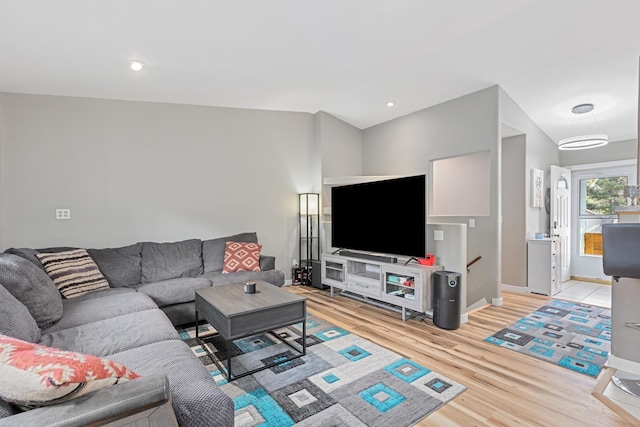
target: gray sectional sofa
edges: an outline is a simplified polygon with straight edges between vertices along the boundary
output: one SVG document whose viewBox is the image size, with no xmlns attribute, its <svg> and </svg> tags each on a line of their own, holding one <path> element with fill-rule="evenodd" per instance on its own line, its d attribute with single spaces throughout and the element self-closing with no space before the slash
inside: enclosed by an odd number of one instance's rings
<svg viewBox="0 0 640 427">
<path fill-rule="evenodd" d="M 195 321 L 195 289 L 248 280 L 263 280 L 278 286 L 284 285 L 284 273 L 275 269 L 275 257 L 265 256 L 260 257 L 261 271 L 243 271 L 222 275 L 225 241 L 257 242 L 256 233 L 243 233 L 238 235 L 202 241 L 195 239 L 172 243 L 145 242 L 119 248 L 87 250 L 109 283 L 109 288 L 70 299 L 63 299 L 36 256 L 39 250 L 11 248 L 0 255 L 0 334 L 51 347 L 103 357 L 123 364 L 142 377 L 101 390 L 64 403 L 23 412 L 11 404 L 0 400 L 0 425 L 71 425 L 88 424 L 125 416 L 135 420 L 144 411 L 167 423 L 166 407 L 172 407 L 179 424 L 185 426 L 234 425 L 234 404 L 218 387 L 208 371 L 178 335 L 175 326 Z M 51 248 L 39 251 L 58 252 L 71 248 Z"/>
</svg>

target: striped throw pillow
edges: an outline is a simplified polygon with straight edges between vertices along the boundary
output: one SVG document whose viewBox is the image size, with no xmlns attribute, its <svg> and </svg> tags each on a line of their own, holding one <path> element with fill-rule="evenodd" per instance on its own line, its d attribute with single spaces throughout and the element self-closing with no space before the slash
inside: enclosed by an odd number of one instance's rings
<svg viewBox="0 0 640 427">
<path fill-rule="evenodd" d="M 85 249 L 79 249 L 62 252 L 52 253 L 38 253 L 36 255 L 42 264 L 45 270 L 57 287 L 63 298 L 68 299 L 76 297 L 92 292 L 109 288 L 109 284 L 102 274 L 93 260 Z"/>
</svg>

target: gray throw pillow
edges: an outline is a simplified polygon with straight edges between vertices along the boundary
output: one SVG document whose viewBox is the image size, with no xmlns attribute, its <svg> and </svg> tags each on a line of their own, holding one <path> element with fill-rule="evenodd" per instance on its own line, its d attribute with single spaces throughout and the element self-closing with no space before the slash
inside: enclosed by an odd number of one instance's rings
<svg viewBox="0 0 640 427">
<path fill-rule="evenodd" d="M 141 260 L 141 255 L 142 245 L 138 243 L 129 246 L 118 248 L 94 249 L 87 249 L 87 251 L 109 283 L 111 287 L 132 287 L 141 283 L 142 279 Z"/>
<path fill-rule="evenodd" d="M 173 243 L 164 243 L 146 242 L 142 243 L 142 257 L 141 261 L 142 271 L 142 283 L 149 283 L 164 280 L 182 277 L 197 277 L 203 273 L 202 252 L 202 242 L 198 239 L 192 239 Z"/>
<path fill-rule="evenodd" d="M 0 334 L 8 336 L 33 343 L 38 342 L 41 336 L 41 332 L 32 316 L 26 306 L 19 301 L 7 290 L 2 286 L 0 286 Z"/>
<path fill-rule="evenodd" d="M 56 286 L 47 274 L 29 261 L 16 255 L 6 254 L 0 254 L 0 283 L 18 300 L 27 307 L 39 327 L 43 328 L 50 324 L 59 320 L 63 314 L 62 298 Z"/>
<path fill-rule="evenodd" d="M 230 236 L 202 241 L 202 254 L 204 265 L 204 272 L 220 271 L 223 269 L 225 249 L 226 242 L 231 241 L 247 243 L 258 243 L 257 233 L 253 232 L 246 232 Z"/>
<path fill-rule="evenodd" d="M 35 249 L 25 248 L 10 248 L 5 251 L 5 253 L 10 254 L 16 255 L 28 260 L 39 268 L 44 271 L 44 268 L 40 262 L 36 255 L 39 252 Z"/>
</svg>

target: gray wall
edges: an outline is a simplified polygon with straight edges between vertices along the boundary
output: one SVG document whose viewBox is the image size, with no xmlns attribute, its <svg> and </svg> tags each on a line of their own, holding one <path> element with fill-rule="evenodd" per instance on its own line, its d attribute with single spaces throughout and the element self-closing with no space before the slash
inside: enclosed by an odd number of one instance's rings
<svg viewBox="0 0 640 427">
<path fill-rule="evenodd" d="M 521 131 L 526 137 L 526 145 L 525 164 L 521 166 L 525 169 L 526 213 L 527 223 L 526 227 L 527 235 L 531 236 L 536 232 L 545 232 L 548 226 L 548 215 L 544 208 L 534 208 L 530 206 L 530 170 L 534 168 L 544 170 L 545 174 L 544 186 L 549 188 L 550 170 L 549 165 L 560 165 L 559 151 L 556 144 L 538 127 L 503 89 L 500 89 L 500 118 L 501 122 Z M 507 215 L 509 207 L 503 204 L 503 214 Z"/>
<path fill-rule="evenodd" d="M 560 165 L 564 167 L 568 166 L 601 163 L 621 160 L 636 159 L 638 147 L 636 139 L 611 142 L 608 145 L 587 150 L 564 150 L 560 151 Z"/>
<path fill-rule="evenodd" d="M 328 177 L 362 176 L 362 144 L 363 136 L 361 130 L 325 112 L 317 112 L 315 117 L 316 143 L 320 146 L 321 180 Z M 324 253 L 334 250 L 331 246 L 331 215 L 324 212 L 321 218 L 322 234 L 321 249 Z M 322 207 L 330 211 L 331 201 L 331 185 L 322 185 L 321 196 Z"/>
<path fill-rule="evenodd" d="M 503 166 L 515 171 L 518 166 L 524 174 L 524 186 L 521 190 L 524 197 L 524 205 L 519 205 L 521 199 L 514 203 L 510 200 L 503 198 L 502 213 L 504 220 L 502 230 L 504 242 L 502 256 L 503 270 L 508 276 L 503 278 L 503 284 L 525 288 L 526 284 L 527 253 L 526 249 L 527 239 L 531 237 L 537 232 L 544 232 L 548 229 L 549 217 L 544 207 L 534 208 L 530 206 L 530 180 L 532 168 L 540 169 L 545 171 L 545 188 L 549 187 L 550 173 L 550 165 L 559 165 L 559 155 L 557 146 L 526 114 L 504 90 L 500 88 L 500 122 L 522 132 L 525 143 L 525 150 L 524 159 L 518 154 L 518 164 L 505 166 L 507 159 L 503 159 Z M 523 234 L 522 220 L 512 216 L 514 212 L 520 219 L 523 211 L 525 222 Z M 506 141 L 503 148 L 510 144 Z"/>
<path fill-rule="evenodd" d="M 363 149 L 363 174 L 368 175 L 404 175 L 429 173 L 431 160 L 486 150 L 491 151 L 491 215 L 483 217 L 476 217 L 476 228 L 468 228 L 468 262 L 478 256 L 483 258 L 470 269 L 467 286 L 468 304 L 472 305 L 483 298 L 490 302 L 500 296 L 499 218 L 500 148 L 498 105 L 498 86 L 489 88 L 364 130 Z M 428 223 L 467 223 L 470 217 L 428 217 Z M 465 186 L 463 181 L 451 185 Z"/>
<path fill-rule="evenodd" d="M 523 287 L 527 287 L 527 251 L 526 212 L 528 201 L 526 197 L 526 171 L 523 166 L 526 162 L 526 139 L 524 135 L 502 139 L 502 201 L 503 205 L 502 242 L 502 284 Z"/>
<path fill-rule="evenodd" d="M 0 94 L 0 165 L 2 220 L 2 247 L 42 247 L 60 245 L 87 247 L 121 246 L 138 241 L 173 241 L 195 237 L 205 239 L 245 231 L 257 231 L 265 253 L 277 256 L 277 267 L 289 274 L 290 260 L 297 256 L 297 193 L 317 189 L 309 171 L 310 152 L 313 148 L 314 124 L 312 114 L 135 102 L 14 94 Z M 71 208 L 71 221 L 54 220 L 55 208 Z"/>
</svg>

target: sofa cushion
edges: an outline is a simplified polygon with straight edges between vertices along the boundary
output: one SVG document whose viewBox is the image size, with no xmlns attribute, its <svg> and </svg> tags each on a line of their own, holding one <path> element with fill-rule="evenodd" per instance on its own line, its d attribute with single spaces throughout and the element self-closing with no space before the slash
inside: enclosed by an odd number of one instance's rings
<svg viewBox="0 0 640 427">
<path fill-rule="evenodd" d="M 258 238 L 256 232 L 246 232 L 230 236 L 202 241 L 202 253 L 204 265 L 204 272 L 219 271 L 223 269 L 226 242 L 231 241 L 250 243 L 258 243 Z"/>
<path fill-rule="evenodd" d="M 142 245 L 138 243 L 136 244 L 118 248 L 94 249 L 87 249 L 87 251 L 109 283 L 111 287 L 131 287 L 141 283 L 142 278 L 141 261 L 141 255 Z"/>
<path fill-rule="evenodd" d="M 38 252 L 37 250 L 29 248 L 8 248 L 4 253 L 16 255 L 21 257 L 31 262 L 39 268 L 44 271 L 44 268 L 39 260 L 36 256 Z"/>
<path fill-rule="evenodd" d="M 180 338 L 177 332 L 167 317 L 160 309 L 152 309 L 123 315 L 92 322 L 58 331 L 43 334 L 38 344 L 70 351 L 92 354 L 99 357 L 104 357 L 114 353 L 127 350 L 151 343 Z"/>
<path fill-rule="evenodd" d="M 43 333 L 49 333 L 77 326 L 126 314 L 155 309 L 158 308 L 151 298 L 141 293 L 135 292 L 118 292 L 110 293 L 100 292 L 104 296 L 101 298 L 84 298 L 82 297 L 64 300 L 64 316 L 57 322 L 44 329 Z"/>
<path fill-rule="evenodd" d="M 39 253 L 36 255 L 64 298 L 71 298 L 80 296 L 84 294 L 108 288 L 109 284 L 85 249 L 77 249 L 68 251 L 53 253 Z"/>
<path fill-rule="evenodd" d="M 284 273 L 279 270 L 270 270 L 266 271 L 260 271 L 256 272 L 242 271 L 223 275 L 221 271 L 204 273 L 202 277 L 206 278 L 212 282 L 212 286 L 241 282 L 262 280 L 277 286 L 281 286 L 285 283 Z"/>
<path fill-rule="evenodd" d="M 174 304 L 195 301 L 195 289 L 206 288 L 211 286 L 211 282 L 204 278 L 179 278 L 177 279 L 172 279 L 140 285 L 136 288 L 138 292 L 148 295 L 160 307 L 162 307 Z"/>
<path fill-rule="evenodd" d="M 179 425 L 184 426 L 234 426 L 234 403 L 218 386 L 204 365 L 193 353 L 189 346 L 179 340 L 175 340 L 147 345 L 127 351 L 111 355 L 110 359 L 115 360 L 129 367 L 142 376 L 148 376 L 154 374 L 162 374 L 168 376 L 172 403 Z"/>
<path fill-rule="evenodd" d="M 21 413 L 21 412 L 16 406 L 9 403 L 1 399 L 0 400 L 0 420 L 7 417 Z"/>
<path fill-rule="evenodd" d="M 41 332 L 32 316 L 26 306 L 19 301 L 8 291 L 4 287 L 0 286 L 0 334 L 13 337 L 22 340 L 30 342 L 37 342 L 40 338 Z"/>
<path fill-rule="evenodd" d="M 227 242 L 226 245 L 224 257 L 224 263 L 222 273 L 225 274 L 241 271 L 260 271 L 260 265 L 259 261 L 262 245 L 257 243 Z"/>
<path fill-rule="evenodd" d="M 195 277 L 203 273 L 202 254 L 202 244 L 200 239 L 191 239 L 183 241 L 171 243 L 164 243 L 146 242 L 142 243 L 142 283 L 149 283 L 164 280 L 182 277 Z"/>
<path fill-rule="evenodd" d="M 90 392 L 139 377 L 138 375 L 120 363 L 89 355 L 59 350 L 0 335 L 0 396 L 4 400 L 24 407 L 36 407 L 63 402 Z"/>
<path fill-rule="evenodd" d="M 12 295 L 26 306 L 40 328 L 44 327 L 60 319 L 63 314 L 62 299 L 55 285 L 46 273 L 38 268 L 31 262 L 18 256 L 9 254 L 0 254 L 0 282 Z"/>
<path fill-rule="evenodd" d="M 129 294 L 136 293 L 135 289 L 126 287 L 114 288 L 109 287 L 105 289 L 85 294 L 75 298 L 71 299 L 62 299 L 63 307 L 70 303 L 72 301 L 83 301 L 97 298 L 101 298 L 112 295 L 117 294 Z"/>
</svg>

